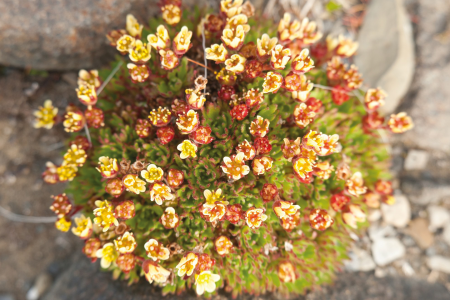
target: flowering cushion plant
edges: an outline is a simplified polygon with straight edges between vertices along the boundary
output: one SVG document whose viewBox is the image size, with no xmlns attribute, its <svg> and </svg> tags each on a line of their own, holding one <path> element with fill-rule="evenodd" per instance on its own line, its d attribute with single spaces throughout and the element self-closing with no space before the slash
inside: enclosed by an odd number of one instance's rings
<svg viewBox="0 0 450 300">
<path fill-rule="evenodd" d="M 125 29 L 114 30 L 106 36 L 121 55 L 113 71 L 80 71 L 77 92 L 80 104 L 68 106 L 62 117 L 48 99 L 36 113 L 36 127 L 50 128 L 60 122 L 72 135 L 61 166 L 49 162 L 43 176 L 46 183 L 69 182 L 66 194 L 55 196 L 51 208 L 57 215 L 56 227 L 64 232 L 70 229 L 85 242 L 83 253 L 94 262 L 100 258 L 102 268 L 132 283 L 143 277 L 149 282 L 163 287 L 163 293 L 177 293 L 193 287 L 199 295 L 214 293 L 219 286 L 234 296 L 244 292 L 255 294 L 274 291 L 284 294 L 294 294 L 331 281 L 341 266 L 351 242 L 350 236 L 365 228 L 367 210 L 383 203 L 392 204 L 395 200 L 387 171 L 389 154 L 380 137 L 380 131 L 400 133 L 412 128 L 412 120 L 403 112 L 386 119 L 376 110 L 384 103 L 386 95 L 380 88 L 363 90 L 361 76 L 355 66 L 347 64 L 359 45 L 343 37 L 327 37 L 325 42 L 315 23 L 306 19 L 298 21 L 286 13 L 278 25 L 255 15 L 250 2 L 222 0 L 219 12 L 196 9 L 189 13 L 181 8 L 181 0 L 161 0 L 162 18 L 152 19 L 148 28 L 131 15 L 127 17 Z"/>
</svg>

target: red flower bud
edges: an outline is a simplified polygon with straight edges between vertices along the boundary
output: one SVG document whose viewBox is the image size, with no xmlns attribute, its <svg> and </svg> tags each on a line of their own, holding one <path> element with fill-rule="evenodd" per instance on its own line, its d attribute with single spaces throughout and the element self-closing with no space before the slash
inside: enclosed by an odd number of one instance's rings
<svg viewBox="0 0 450 300">
<path fill-rule="evenodd" d="M 166 126 L 164 127 L 159 127 L 157 130 L 156 134 L 160 141 L 160 143 L 164 145 L 170 143 L 168 142 L 172 141 L 175 135 L 175 130 L 170 126 Z"/>
<path fill-rule="evenodd" d="M 341 86 L 334 86 L 331 92 L 332 99 L 335 104 L 340 105 L 349 100 L 348 90 L 345 88 Z"/>
<path fill-rule="evenodd" d="M 150 131 L 151 125 L 149 121 L 145 119 L 138 119 L 136 124 L 135 126 L 135 130 L 139 137 L 141 138 L 145 138 L 149 136 L 150 135 Z"/>
<path fill-rule="evenodd" d="M 123 192 L 125 189 L 125 187 L 123 183 L 121 178 L 113 178 L 108 180 L 105 189 L 105 191 L 115 197 L 119 197 Z"/>
<path fill-rule="evenodd" d="M 320 209 L 313 209 L 310 213 L 309 218 L 311 227 L 317 230 L 323 231 L 330 227 L 334 222 L 331 217 L 326 210 Z"/>
<path fill-rule="evenodd" d="M 239 204 L 229 205 L 225 216 L 226 220 L 233 224 L 237 224 L 242 218 L 243 220 L 243 215 L 242 206 Z"/>
<path fill-rule="evenodd" d="M 120 204 L 116 206 L 114 212 L 115 212 L 115 216 L 119 218 L 128 220 L 129 219 L 133 218 L 135 215 L 135 207 L 134 202 L 130 200 L 127 200 L 120 203 Z"/>
<path fill-rule="evenodd" d="M 256 138 L 254 142 L 254 146 L 256 150 L 256 154 L 258 155 L 262 154 L 266 154 L 270 152 L 272 148 L 272 146 L 269 141 L 266 137 L 258 137 L 260 138 Z"/>
<path fill-rule="evenodd" d="M 269 202 L 273 200 L 278 194 L 278 190 L 276 186 L 277 185 L 266 183 L 263 186 L 262 191 L 261 189 L 260 194 L 264 202 Z"/>
<path fill-rule="evenodd" d="M 218 97 L 222 100 L 226 101 L 230 101 L 232 98 L 232 96 L 236 94 L 236 91 L 234 86 L 230 85 L 222 85 L 218 93 Z"/>
<path fill-rule="evenodd" d="M 85 114 L 86 120 L 88 127 L 97 128 L 104 126 L 104 115 L 103 111 L 100 108 L 94 107 L 86 109 Z"/>
<path fill-rule="evenodd" d="M 334 210 L 338 212 L 342 210 L 342 208 L 350 202 L 350 197 L 349 197 L 345 195 L 341 192 L 342 193 L 334 194 L 333 194 L 330 200 L 330 204 L 333 209 Z"/>
<path fill-rule="evenodd" d="M 241 104 L 234 107 L 233 108 L 230 112 L 232 118 L 236 119 L 239 121 L 243 120 L 248 114 L 248 109 L 246 105 L 242 104 Z"/>
<path fill-rule="evenodd" d="M 184 174 L 182 171 L 174 169 L 170 169 L 168 172 L 167 179 L 169 186 L 174 189 L 177 188 L 183 184 L 184 178 Z"/>
</svg>

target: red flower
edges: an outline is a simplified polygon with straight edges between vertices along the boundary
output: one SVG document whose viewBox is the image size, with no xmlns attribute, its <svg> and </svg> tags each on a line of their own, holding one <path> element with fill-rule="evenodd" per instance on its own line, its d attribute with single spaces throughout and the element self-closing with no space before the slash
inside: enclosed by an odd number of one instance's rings
<svg viewBox="0 0 450 300">
<path fill-rule="evenodd" d="M 207 127 L 199 126 L 196 131 L 190 134 L 190 137 L 196 142 L 200 144 L 208 144 L 212 142 L 214 138 L 212 137 L 211 136 L 211 129 L 208 125 Z"/>
<path fill-rule="evenodd" d="M 349 100 L 348 90 L 345 88 L 341 86 L 334 86 L 331 92 L 332 99 L 335 104 L 340 105 Z"/>
<path fill-rule="evenodd" d="M 159 127 L 157 130 L 156 134 L 160 141 L 160 143 L 164 145 L 170 143 L 168 142 L 172 141 L 175 135 L 175 130 L 170 126 L 166 126 L 164 127 Z"/>
<path fill-rule="evenodd" d="M 272 148 L 272 146 L 269 141 L 266 137 L 258 137 L 260 138 L 256 138 L 254 142 L 254 146 L 256 150 L 256 154 L 258 155 L 262 154 L 266 154 L 270 152 Z"/>
<path fill-rule="evenodd" d="M 342 192 L 337 194 L 332 195 L 331 199 L 330 200 L 330 204 L 333 209 L 334 210 L 338 212 L 342 210 L 342 208 L 350 202 L 350 197 L 345 195 Z"/>
<path fill-rule="evenodd" d="M 232 98 L 232 96 L 236 94 L 235 87 L 231 85 L 222 85 L 218 93 L 218 97 L 222 100 L 226 101 L 230 101 Z"/>
<path fill-rule="evenodd" d="M 241 104 L 234 107 L 233 108 L 230 112 L 230 113 L 232 117 L 233 118 L 240 121 L 244 119 L 248 114 L 248 109 L 246 105 L 242 104 Z"/>
<path fill-rule="evenodd" d="M 277 185 L 266 183 L 263 186 L 262 191 L 261 189 L 260 194 L 264 202 L 269 202 L 273 200 L 278 194 L 278 190 L 276 186 Z"/>
</svg>

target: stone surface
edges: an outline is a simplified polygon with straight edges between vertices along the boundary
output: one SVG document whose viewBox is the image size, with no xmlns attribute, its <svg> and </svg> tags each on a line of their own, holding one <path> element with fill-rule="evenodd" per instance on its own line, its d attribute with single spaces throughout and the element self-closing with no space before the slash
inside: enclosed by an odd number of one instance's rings
<svg viewBox="0 0 450 300">
<path fill-rule="evenodd" d="M 427 259 L 427 264 L 430 269 L 437 271 L 443 272 L 449 274 L 450 274 L 450 258 L 445 257 L 441 256 L 433 256 Z"/>
<path fill-rule="evenodd" d="M 155 14 L 159 12 L 154 0 L 131 0 L 127 1 L 113 0 L 101 1 L 79 0 L 51 0 L 29 1 L 4 0 L 0 2 L 0 40 L 8 42 L 0 42 L 0 64 L 38 69 L 53 70 L 89 68 L 100 65 L 108 61 L 115 52 L 107 44 L 106 35 L 110 30 L 125 27 L 125 17 L 127 13 L 133 13 L 141 22 L 146 23 L 151 13 Z"/>
<path fill-rule="evenodd" d="M 450 7 L 447 0 L 435 0 L 431 1 L 419 0 L 416 9 L 417 21 L 417 41 L 418 54 L 417 61 L 421 63 L 415 79 L 410 105 L 405 106 L 413 118 L 415 126 L 412 130 L 404 134 L 401 138 L 404 143 L 414 148 L 420 148 L 425 150 L 432 149 L 439 150 L 450 154 L 450 134 L 448 134 L 448 128 L 450 128 L 450 105 L 447 104 L 450 97 L 450 86 L 448 83 L 450 79 L 450 58 L 449 43 L 437 37 L 448 29 L 448 23 L 450 12 Z"/>
<path fill-rule="evenodd" d="M 418 150 L 410 150 L 407 155 L 404 165 L 404 169 L 408 171 L 413 170 L 423 170 L 426 166 L 428 161 L 429 155 L 426 151 Z"/>
<path fill-rule="evenodd" d="M 447 225 L 450 221 L 450 212 L 446 209 L 444 207 L 438 206 L 433 205 L 428 207 L 429 223 L 430 223 L 429 227 L 431 231 L 435 231 L 440 228 L 442 228 Z"/>
<path fill-rule="evenodd" d="M 345 262 L 345 266 L 346 270 L 354 272 L 357 271 L 365 271 L 363 272 L 374 270 L 376 266 L 376 265 L 372 257 L 368 251 L 355 247 L 349 252 L 349 254 L 350 260 Z"/>
<path fill-rule="evenodd" d="M 425 249 L 429 247 L 433 244 L 434 240 L 434 236 L 433 235 L 430 231 L 428 227 L 428 221 L 425 219 L 421 218 L 417 218 L 410 222 L 407 232 L 410 236 L 412 236 L 418 245 L 423 249 Z"/>
<path fill-rule="evenodd" d="M 392 225 L 396 227 L 402 228 L 406 227 L 409 222 L 411 218 L 411 210 L 409 202 L 405 195 L 397 194 L 395 196 L 396 202 L 392 205 L 381 204 L 381 209 L 383 216 L 383 220 L 388 224 Z"/>
<path fill-rule="evenodd" d="M 450 221 L 445 227 L 443 231 L 443 232 L 442 236 L 445 242 L 450 246 Z"/>
<path fill-rule="evenodd" d="M 386 112 L 393 112 L 407 91 L 411 83 L 414 72 L 415 61 L 414 58 L 414 44 L 411 25 L 404 8 L 402 0 L 379 0 L 370 2 L 364 22 L 358 37 L 358 41 L 360 45 L 355 61 L 364 77 L 365 83 L 373 87 L 382 87 L 388 94 L 385 106 L 381 109 Z"/>
<path fill-rule="evenodd" d="M 52 282 L 52 278 L 49 273 L 45 272 L 44 272 L 37 277 L 36 281 L 30 290 L 28 291 L 26 296 L 27 300 L 38 300 L 48 289 L 51 286 Z"/>
<path fill-rule="evenodd" d="M 390 225 L 380 226 L 374 224 L 370 226 L 368 230 L 368 234 L 371 240 L 374 241 L 378 239 L 381 239 L 385 237 L 393 237 L 397 234 L 396 233 L 395 229 L 391 226 Z"/>
<path fill-rule="evenodd" d="M 382 238 L 380 239 L 376 239 L 373 243 L 371 248 L 373 257 L 376 264 L 380 266 L 384 266 L 404 256 L 405 254 L 405 248 L 398 238 Z"/>
<path fill-rule="evenodd" d="M 411 278 L 407 279 L 399 277 L 387 276 L 383 278 L 376 278 L 371 272 L 366 273 L 359 272 L 355 273 L 337 273 L 336 282 L 332 285 L 323 287 L 304 296 L 301 295 L 291 299 L 302 300 L 355 300 L 359 299 L 370 300 L 449 300 L 450 292 L 441 284 L 431 284 L 425 281 Z M 128 287 L 125 281 L 112 281 L 111 274 L 98 271 L 98 264 L 92 264 L 80 255 L 76 255 L 77 260 L 73 260 L 69 268 L 63 273 L 59 275 L 56 283 L 42 300 L 68 300 L 89 299 L 151 300 L 155 299 L 173 300 L 178 299 L 189 300 L 200 299 L 192 293 L 175 296 L 170 295 L 162 297 L 158 290 L 142 280 L 137 284 Z M 265 299 L 270 300 L 281 299 L 286 300 L 287 298 L 270 294 L 265 296 L 254 296 L 246 295 L 236 298 L 240 300 L 246 299 L 259 300 Z M 226 296 L 222 294 L 211 299 L 216 300 L 230 299 L 229 295 Z M 81 280 L 87 277 L 91 280 Z"/>
</svg>

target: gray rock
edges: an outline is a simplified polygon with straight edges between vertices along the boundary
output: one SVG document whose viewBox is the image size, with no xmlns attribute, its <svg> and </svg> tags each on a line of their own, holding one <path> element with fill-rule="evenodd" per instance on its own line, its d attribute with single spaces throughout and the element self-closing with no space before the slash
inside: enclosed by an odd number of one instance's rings
<svg viewBox="0 0 450 300">
<path fill-rule="evenodd" d="M 368 230 L 368 234 L 371 240 L 374 241 L 378 239 L 382 239 L 386 237 L 393 237 L 397 234 L 395 230 L 392 226 L 388 225 L 383 226 L 371 225 Z"/>
<path fill-rule="evenodd" d="M 406 251 L 404 246 L 399 239 L 395 238 L 382 238 L 380 239 L 376 239 L 372 245 L 371 249 L 372 253 L 375 263 L 379 266 L 384 266 L 404 256 Z"/>
<path fill-rule="evenodd" d="M 375 262 L 374 261 L 369 252 L 359 248 L 355 247 L 349 252 L 349 254 L 350 260 L 346 261 L 345 262 L 345 266 L 346 270 L 355 272 L 356 271 L 365 271 L 363 272 L 374 270 L 376 266 Z"/>
<path fill-rule="evenodd" d="M 450 258 L 445 257 L 441 256 L 433 256 L 427 259 L 427 264 L 430 269 L 436 271 L 444 272 L 445 273 L 450 274 Z"/>
<path fill-rule="evenodd" d="M 160 14 L 159 8 L 155 5 L 159 0 L 134 0 L 122 1 L 118 0 L 102 1 L 80 0 L 73 1 L 67 0 L 51 0 L 29 1 L 4 0 L 0 2 L 0 41 L 0 64 L 19 67 L 30 67 L 34 69 L 57 70 L 67 70 L 97 67 L 109 61 L 117 52 L 109 46 L 105 34 L 114 29 L 125 28 L 125 18 L 128 13 L 133 13 L 141 23 L 148 24 L 149 16 Z M 185 0 L 184 4 L 186 8 L 195 1 Z"/>
<path fill-rule="evenodd" d="M 450 212 L 446 209 L 444 207 L 438 206 L 433 205 L 428 207 L 429 223 L 429 229 L 434 232 L 435 231 L 440 228 L 442 228 L 447 225 L 450 221 Z"/>
<path fill-rule="evenodd" d="M 28 291 L 26 296 L 27 300 L 36 300 L 40 298 L 48 289 L 51 286 L 52 282 L 52 277 L 47 272 L 40 274 L 37 278 L 34 284 L 29 291 Z"/>
<path fill-rule="evenodd" d="M 411 218 L 411 208 L 408 200 L 405 196 L 401 194 L 395 195 L 396 202 L 392 205 L 381 204 L 381 210 L 383 215 L 383 219 L 387 224 L 392 225 L 396 227 L 403 228 L 407 226 Z"/>
<path fill-rule="evenodd" d="M 443 233 L 443 235 L 442 235 L 445 242 L 450 246 L 450 221 L 445 227 Z"/>
<path fill-rule="evenodd" d="M 417 218 L 410 222 L 409 226 L 406 232 L 413 237 L 416 242 L 420 247 L 420 248 L 425 249 L 431 246 L 434 242 L 434 237 L 432 233 L 430 232 L 427 220 L 423 218 Z"/>
<path fill-rule="evenodd" d="M 407 155 L 404 165 L 404 169 L 409 171 L 410 170 L 422 170 L 426 167 L 428 160 L 429 156 L 428 152 L 420 150 L 410 150 Z"/>
<path fill-rule="evenodd" d="M 355 61 L 364 77 L 365 82 L 373 87 L 381 87 L 387 92 L 388 96 L 386 100 L 386 104 L 382 109 L 385 113 L 394 111 L 401 99 L 406 93 L 411 83 L 414 72 L 415 65 L 414 54 L 414 44 L 411 25 L 404 8 L 402 0 L 378 0 L 370 2 L 365 18 L 364 23 L 359 34 L 358 41 L 360 45 Z"/>
<path fill-rule="evenodd" d="M 410 182 L 412 183 L 404 182 L 402 185 L 402 189 L 408 189 L 408 194 L 410 198 L 412 203 L 421 205 L 434 204 L 438 203 L 442 199 L 450 196 L 450 185 L 438 185 L 433 182 L 423 181 L 421 182 Z"/>
<path fill-rule="evenodd" d="M 0 294 L 0 300 L 15 300 L 14 296 L 13 296 L 9 294 Z"/>
</svg>

